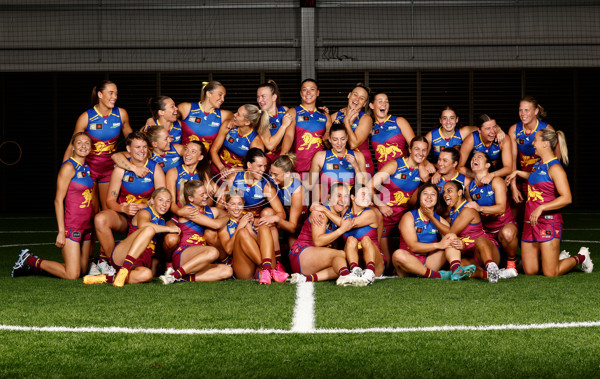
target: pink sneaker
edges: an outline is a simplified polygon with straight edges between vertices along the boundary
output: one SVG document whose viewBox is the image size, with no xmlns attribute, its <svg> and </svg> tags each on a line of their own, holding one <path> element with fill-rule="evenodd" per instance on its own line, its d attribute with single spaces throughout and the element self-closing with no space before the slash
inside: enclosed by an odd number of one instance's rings
<svg viewBox="0 0 600 379">
<path fill-rule="evenodd" d="M 271 284 L 271 270 L 263 269 L 265 270 L 261 270 L 259 274 L 259 284 Z"/>
<path fill-rule="evenodd" d="M 282 272 L 283 273 L 287 273 L 284 266 L 279 262 L 277 262 L 276 267 L 276 271 Z"/>
<path fill-rule="evenodd" d="M 277 270 L 271 270 L 271 277 L 277 282 L 281 283 L 286 281 L 289 275 L 288 273 L 284 271 L 284 272 Z"/>
</svg>

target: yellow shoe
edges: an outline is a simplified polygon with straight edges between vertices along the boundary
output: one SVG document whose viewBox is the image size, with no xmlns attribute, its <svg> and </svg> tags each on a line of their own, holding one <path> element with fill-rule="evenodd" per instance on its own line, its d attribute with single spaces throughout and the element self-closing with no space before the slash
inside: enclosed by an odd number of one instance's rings
<svg viewBox="0 0 600 379">
<path fill-rule="evenodd" d="M 113 286 L 118 287 L 123 287 L 128 276 L 129 272 L 130 271 L 124 268 L 121 268 L 118 272 L 113 282 Z"/>
<path fill-rule="evenodd" d="M 83 277 L 83 283 L 86 284 L 99 284 L 106 283 L 107 281 L 106 275 L 101 274 L 99 275 L 87 275 Z"/>
</svg>

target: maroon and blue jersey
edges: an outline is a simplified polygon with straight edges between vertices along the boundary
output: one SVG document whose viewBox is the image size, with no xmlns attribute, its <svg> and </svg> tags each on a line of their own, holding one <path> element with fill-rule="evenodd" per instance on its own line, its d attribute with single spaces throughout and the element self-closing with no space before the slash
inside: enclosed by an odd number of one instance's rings
<svg viewBox="0 0 600 379">
<path fill-rule="evenodd" d="M 296 107 L 295 106 L 296 114 L 295 141 L 295 152 L 297 156 L 296 172 L 308 172 L 310 168 L 313 156 L 319 151 L 323 151 L 323 137 L 326 131 L 327 117 L 322 113 L 317 110 L 310 112 L 301 105 Z"/>
<path fill-rule="evenodd" d="M 64 201 L 64 222 L 66 231 L 69 227 L 86 230 L 92 228 L 92 220 L 94 212 L 93 208 L 92 191 L 94 182 L 91 176 L 90 169 L 87 164 L 82 165 L 72 158 L 70 158 L 62 164 L 70 164 L 74 166 L 75 173 L 70 181 Z"/>
<path fill-rule="evenodd" d="M 356 173 L 354 169 L 347 159 L 346 160 L 347 155 L 351 155 L 355 157 L 354 151 L 350 150 L 349 152 L 347 149 L 341 157 L 337 156 L 331 149 L 325 151 L 324 163 L 319 176 L 321 182 L 328 183 L 325 192 L 328 193 L 331 185 L 339 182 L 348 184 L 350 187 L 354 185 Z"/>
<path fill-rule="evenodd" d="M 269 204 L 268 199 L 265 198 L 264 189 L 268 182 L 264 177 L 252 184 L 247 184 L 245 177 L 246 172 L 242 171 L 236 174 L 234 178 L 231 190 L 239 194 L 243 193 L 244 201 L 244 209 L 256 214 L 263 208 Z"/>
<path fill-rule="evenodd" d="M 173 144 L 170 144 L 170 149 L 162 155 L 159 155 L 153 152 L 150 159 L 156 163 L 163 171 L 166 174 L 169 169 L 180 166 L 182 163 L 182 159 L 181 157 L 175 148 Z"/>
<path fill-rule="evenodd" d="M 155 253 L 156 246 L 158 234 L 157 232 L 142 254 L 132 263 L 136 266 L 140 266 L 150 268 L 151 264 L 152 257 Z M 157 225 L 165 226 L 165 221 L 152 207 L 148 207 L 138 211 L 136 215 L 142 212 L 146 212 L 150 213 L 151 218 L 150 223 Z M 136 225 L 134 225 L 132 220 L 129 224 L 128 236 L 130 235 L 140 228 Z"/>
<path fill-rule="evenodd" d="M 487 184 L 477 185 L 473 179 L 468 186 L 468 191 L 472 200 L 476 202 L 480 206 L 493 206 L 496 204 L 495 197 L 495 192 L 491 184 L 492 183 Z M 514 218 L 507 200 L 505 209 L 503 213 L 499 215 L 495 215 L 481 214 L 482 222 L 485 230 L 489 232 L 494 232 L 501 229 L 505 225 L 511 222 L 514 222 Z"/>
<path fill-rule="evenodd" d="M 369 237 L 378 246 L 378 233 L 377 228 L 371 227 L 370 225 L 366 225 L 361 227 L 355 228 L 348 231 L 343 234 L 344 238 L 353 237 L 360 241 L 365 237 Z M 342 217 L 347 218 L 357 218 L 364 212 L 371 208 L 366 208 L 362 210 L 356 214 L 353 213 L 351 208 L 348 208 Z"/>
<path fill-rule="evenodd" d="M 193 172 L 188 172 L 184 165 L 176 166 L 177 173 L 176 184 L 176 200 L 179 207 L 183 206 L 179 200 L 181 191 L 185 182 L 192 180 L 201 180 L 196 170 Z"/>
<path fill-rule="evenodd" d="M 398 125 L 396 116 L 389 115 L 387 119 L 381 124 L 375 121 L 371 133 L 371 145 L 375 153 L 375 157 L 377 161 L 377 169 L 380 170 L 384 165 L 390 161 L 407 155 L 408 151 L 407 142 Z M 368 154 L 370 157 L 370 152 Z"/>
<path fill-rule="evenodd" d="M 290 207 L 292 204 L 292 196 L 298 188 L 303 187 L 301 182 L 297 177 L 292 177 L 292 180 L 289 185 L 282 187 L 277 186 L 277 194 L 281 202 L 284 207 Z"/>
<path fill-rule="evenodd" d="M 106 118 L 99 113 L 95 107 L 87 110 L 88 122 L 85 131 L 91 138 L 92 142 L 92 151 L 86 158 L 86 162 L 90 167 L 93 178 L 101 177 L 110 175 L 114 167 L 114 164 L 111 158 L 116 149 L 116 145 L 122 129 L 122 121 L 120 115 L 119 107 L 112 108 L 110 115 Z"/>
<path fill-rule="evenodd" d="M 455 172 L 457 173 L 451 178 L 446 179 L 444 176 L 441 176 L 439 181 L 436 185 L 440 194 L 443 195 L 443 189 L 445 184 L 450 181 L 456 181 L 461 183 L 464 189 L 466 179 L 465 175 L 459 172 Z"/>
<path fill-rule="evenodd" d="M 134 172 L 125 170 L 121 183 L 120 193 L 118 199 L 118 203 L 134 203 L 145 204 L 149 200 L 150 196 L 154 190 L 154 175 L 157 163 L 151 160 L 147 160 L 145 166 L 150 171 L 142 178 L 138 177 Z"/>
<path fill-rule="evenodd" d="M 364 155 L 365 161 L 365 165 L 366 171 L 370 173 L 372 177 L 375 171 L 374 170 L 374 165 L 371 157 L 371 153 L 369 147 L 369 138 L 366 139 L 359 147 L 358 145 L 358 150 Z M 360 110 L 358 116 L 355 120 L 351 126 L 353 132 L 355 132 L 360 122 L 360 120 L 366 113 Z M 332 122 L 343 124 L 346 116 L 345 112 L 338 111 L 335 120 Z"/>
<path fill-rule="evenodd" d="M 277 113 L 274 115 L 269 114 L 269 131 L 272 136 L 276 134 L 281 126 L 283 118 L 286 112 L 286 110 L 283 106 L 279 105 L 277 107 Z M 280 154 L 281 148 L 281 144 L 280 143 L 276 148 L 271 151 L 266 152 L 266 156 L 271 164 Z"/>
<path fill-rule="evenodd" d="M 436 162 L 439 157 L 440 153 L 447 148 L 454 147 L 459 151 L 463 141 L 459 128 L 455 128 L 455 133 L 449 138 L 447 139 L 442 135 L 441 127 L 436 129 L 432 130 L 431 150 Z"/>
<path fill-rule="evenodd" d="M 239 134 L 239 128 L 236 128 L 229 130 L 225 137 L 222 148 L 219 153 L 220 158 L 225 167 L 225 168 L 238 167 L 243 167 L 243 162 L 248 152 L 253 141 L 258 135 L 255 130 L 251 130 L 250 132 L 243 136 Z"/>
<path fill-rule="evenodd" d="M 491 164 L 494 170 L 502 168 L 502 152 L 498 144 L 495 140 L 488 147 L 482 142 L 479 129 L 472 133 L 474 143 L 472 152 L 481 152 L 487 154 L 491 161 Z"/>
<path fill-rule="evenodd" d="M 391 207 L 401 207 L 406 208 L 406 204 L 409 200 L 411 196 L 417 189 L 421 182 L 418 167 L 412 169 L 407 166 L 405 158 L 396 158 L 397 166 L 396 171 L 390 176 L 389 181 L 384 182 L 384 186 L 387 190 L 390 198 L 385 200 L 383 192 L 381 195 L 383 201 L 387 201 L 387 205 Z"/>
<path fill-rule="evenodd" d="M 414 226 L 418 242 L 423 243 L 433 243 L 437 242 L 441 240 L 441 234 L 434 224 L 431 220 L 424 220 L 419 209 L 415 209 L 410 211 L 413 216 L 414 222 Z M 433 215 L 438 221 L 442 219 L 438 214 L 434 212 Z"/>
<path fill-rule="evenodd" d="M 481 221 L 477 222 L 479 223 L 473 224 L 469 223 L 458 235 L 465 245 L 465 251 L 473 247 L 475 240 L 480 237 L 484 237 L 489 238 L 489 237 L 485 232 L 482 225 Z M 451 226 L 459 215 L 462 210 L 464 209 L 467 202 L 465 199 L 456 209 L 451 209 L 449 217 L 450 217 Z"/>
<path fill-rule="evenodd" d="M 298 244 L 304 247 L 314 247 L 315 245 L 312 236 L 312 225 L 309 217 L 304 223 L 297 240 L 294 245 Z M 338 229 L 338 226 L 330 220 L 327 220 L 326 228 L 325 232 L 329 233 L 333 232 Z M 327 205 L 323 205 L 328 209 L 331 208 Z"/>
<path fill-rule="evenodd" d="M 533 146 L 533 142 L 537 131 L 544 129 L 549 125 L 541 120 L 537 120 L 537 124 L 533 131 L 528 134 L 523 126 L 523 122 L 517 123 L 515 131 L 518 154 L 518 166 L 522 171 L 531 172 L 533 166 L 539 159 L 535 153 L 535 149 Z"/>
<path fill-rule="evenodd" d="M 209 113 L 205 113 L 202 108 L 200 102 L 193 102 L 191 105 L 189 114 L 181 124 L 182 134 L 182 142 L 185 146 L 191 140 L 201 141 L 204 145 L 208 152 L 219 131 L 222 122 L 220 109 L 215 109 Z"/>
<path fill-rule="evenodd" d="M 531 213 L 538 207 L 543 204 L 550 202 L 559 197 L 555 184 L 549 175 L 549 171 L 552 166 L 557 164 L 562 166 L 556 157 L 546 162 L 537 161 L 534 165 L 528 179 L 528 194 L 525 212 L 525 220 L 529 220 Z M 548 222 L 563 222 L 562 216 L 559 210 L 543 211 L 538 220 L 543 223 L 545 219 Z"/>
<path fill-rule="evenodd" d="M 171 143 L 177 144 L 181 144 L 182 138 L 182 133 L 181 124 L 179 120 L 176 120 L 171 126 L 168 132 L 172 140 Z M 142 131 L 147 132 L 150 127 L 150 125 L 146 125 L 142 130 Z M 159 121 L 158 120 L 154 120 L 155 124 L 157 125 L 161 125 Z"/>
<path fill-rule="evenodd" d="M 178 225 L 180 227 L 181 233 L 180 244 L 190 246 L 202 245 L 206 245 L 206 241 L 204 237 L 205 227 L 194 222 L 189 220 L 183 223 L 179 222 Z M 202 214 L 213 219 L 215 218 L 214 214 L 212 210 L 209 206 L 205 206 L 203 210 Z M 196 208 L 198 208 L 194 206 L 190 205 Z"/>
</svg>

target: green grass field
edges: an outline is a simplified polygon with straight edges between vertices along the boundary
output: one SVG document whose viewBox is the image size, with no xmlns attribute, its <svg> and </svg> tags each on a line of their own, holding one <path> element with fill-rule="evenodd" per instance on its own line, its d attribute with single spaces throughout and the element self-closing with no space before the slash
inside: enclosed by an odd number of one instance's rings
<svg viewBox="0 0 600 379">
<path fill-rule="evenodd" d="M 44 276 L 9 278 L 13 262 L 23 247 L 44 258 L 60 259 L 60 251 L 53 246 L 55 222 L 52 218 L 16 219 L 4 214 L 0 219 L 0 377 L 299 377 L 600 377 L 600 273 L 584 274 L 578 271 L 556 278 L 522 276 L 493 285 L 479 279 L 460 282 L 438 281 L 415 278 L 377 280 L 373 286 L 364 288 L 339 288 L 332 282 L 314 284 L 314 329 L 303 333 L 292 333 L 297 287 L 288 283 L 259 286 L 257 282 L 229 281 L 214 283 L 178 283 L 164 287 L 157 279 L 153 283 L 115 288 L 109 285 L 84 286 L 81 280 L 67 281 Z M 600 222 L 596 216 L 583 213 L 566 214 L 564 240 L 563 246 L 573 254 L 582 246 L 589 246 L 598 268 L 600 263 Z M 61 331 L 39 330 L 51 326 L 62 327 Z M 13 233 L 9 231 L 38 231 L 34 233 Z"/>
</svg>

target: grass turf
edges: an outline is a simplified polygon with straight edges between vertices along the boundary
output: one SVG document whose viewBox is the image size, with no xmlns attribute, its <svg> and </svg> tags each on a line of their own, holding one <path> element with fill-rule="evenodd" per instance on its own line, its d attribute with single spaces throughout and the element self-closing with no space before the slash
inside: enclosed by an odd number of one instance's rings
<svg viewBox="0 0 600 379">
<path fill-rule="evenodd" d="M 50 376 L 107 377 L 116 376 L 157 377 L 175 376 L 188 377 L 285 377 L 300 376 L 311 377 L 378 376 L 401 377 L 471 376 L 486 377 L 596 377 L 600 376 L 598 327 L 564 329 L 342 334 L 192 335 L 0 331 L 0 377 L 19 376 Z M 10 279 L 10 270 L 21 247 L 0 247 L 0 319 L 4 325 L 94 327 L 111 326 L 150 328 L 245 328 L 290 329 L 295 299 L 295 286 L 287 284 L 260 286 L 255 282 L 229 281 L 214 283 L 180 283 L 164 287 L 157 282 L 114 288 L 110 285 L 84 286 L 81 281 L 66 281 L 43 276 Z M 453 282 L 413 278 L 382 280 L 367 288 L 338 288 L 333 282 L 315 284 L 315 315 L 317 328 L 356 328 L 460 325 L 519 324 L 600 320 L 600 274 L 574 272 L 562 277 L 552 278 L 522 276 L 493 285 L 481 280 Z M 44 258 L 60 260 L 60 250 L 51 245 L 55 237 L 53 233 L 21 234 L 0 234 L 0 245 L 44 243 L 49 244 L 31 246 L 32 251 Z M 55 227 L 53 218 L 30 220 L 4 220 L 0 219 L 0 230 L 51 230 Z M 567 228 L 600 228 L 596 217 L 569 215 L 565 217 Z M 573 230 L 564 232 L 564 239 L 597 241 L 597 231 Z M 599 245 L 590 244 L 593 258 L 600 264 Z M 564 243 L 563 247 L 575 254 L 581 243 Z"/>
</svg>

